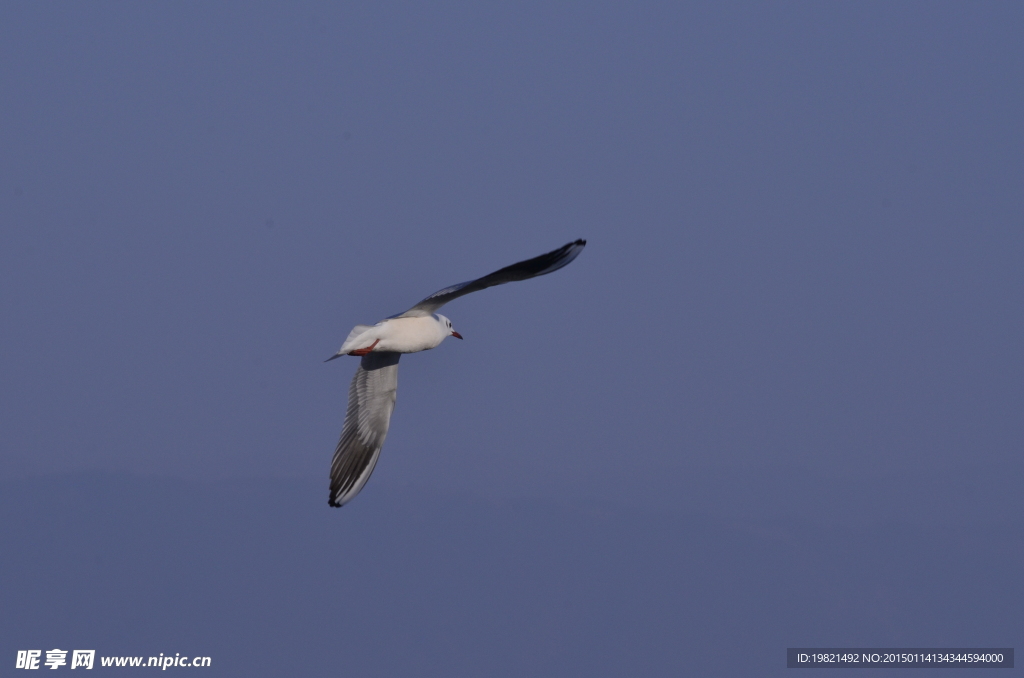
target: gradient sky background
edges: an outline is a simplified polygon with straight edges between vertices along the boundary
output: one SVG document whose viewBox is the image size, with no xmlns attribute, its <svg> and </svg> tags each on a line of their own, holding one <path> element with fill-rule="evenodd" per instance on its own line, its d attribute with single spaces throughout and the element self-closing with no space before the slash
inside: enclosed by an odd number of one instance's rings
<svg viewBox="0 0 1024 678">
<path fill-rule="evenodd" d="M 1021 355 L 1024 299 L 1024 7 L 1016 3 L 351 3 L 294 3 L 7 4 L 0 26 L 0 372 L 3 505 L 0 667 L 20 649 L 95 646 L 99 654 L 211 653 L 218 675 L 338 675 L 673 675 L 783 672 L 787 645 L 1023 646 L 1024 362 Z M 327 509 L 327 473 L 356 359 L 323 364 L 353 327 L 403 310 L 431 292 L 580 238 L 590 242 L 576 263 L 552 276 L 473 294 L 444 309 L 466 340 L 403 359 L 391 431 L 373 478 L 344 510 Z M 738 665 L 714 663 L 734 640 L 746 646 Z M 181 552 L 159 535 L 196 545 Z"/>
</svg>

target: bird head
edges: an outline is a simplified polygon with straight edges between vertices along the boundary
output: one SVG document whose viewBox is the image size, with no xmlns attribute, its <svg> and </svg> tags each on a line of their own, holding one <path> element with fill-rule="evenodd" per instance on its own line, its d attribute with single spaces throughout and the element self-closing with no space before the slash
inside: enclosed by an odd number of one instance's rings
<svg viewBox="0 0 1024 678">
<path fill-rule="evenodd" d="M 443 315 L 437 314 L 436 317 L 438 322 L 444 330 L 448 333 L 447 336 L 453 336 L 461 340 L 463 337 L 456 331 L 452 327 L 451 321 Z"/>
</svg>

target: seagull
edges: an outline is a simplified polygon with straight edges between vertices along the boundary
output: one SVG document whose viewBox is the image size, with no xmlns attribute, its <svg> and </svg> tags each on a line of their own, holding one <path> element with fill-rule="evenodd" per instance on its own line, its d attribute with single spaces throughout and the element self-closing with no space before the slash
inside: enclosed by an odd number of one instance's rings
<svg viewBox="0 0 1024 678">
<path fill-rule="evenodd" d="M 452 300 L 470 293 L 510 282 L 525 280 L 550 273 L 566 266 L 578 256 L 586 244 L 586 240 L 578 239 L 553 251 L 506 267 L 480 278 L 444 288 L 430 295 L 405 312 L 387 318 L 374 325 L 355 325 L 337 353 L 324 362 L 346 355 L 362 357 L 350 386 L 347 411 L 341 435 L 332 460 L 329 506 L 339 507 L 350 501 L 360 492 L 373 471 L 385 439 L 396 400 L 398 362 L 401 355 L 435 348 L 448 337 L 464 338 L 453 328 L 450 319 L 435 312 Z"/>
</svg>

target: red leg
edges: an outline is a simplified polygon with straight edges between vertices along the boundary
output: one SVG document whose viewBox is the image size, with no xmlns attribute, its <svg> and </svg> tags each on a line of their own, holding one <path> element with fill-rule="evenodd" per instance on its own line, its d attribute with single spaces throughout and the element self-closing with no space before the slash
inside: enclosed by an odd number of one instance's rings
<svg viewBox="0 0 1024 678">
<path fill-rule="evenodd" d="M 373 344 L 366 348 L 353 350 L 354 351 L 349 352 L 349 355 L 356 356 L 364 356 L 371 352 L 372 352 L 373 348 L 378 344 L 380 340 L 376 339 Z"/>
</svg>

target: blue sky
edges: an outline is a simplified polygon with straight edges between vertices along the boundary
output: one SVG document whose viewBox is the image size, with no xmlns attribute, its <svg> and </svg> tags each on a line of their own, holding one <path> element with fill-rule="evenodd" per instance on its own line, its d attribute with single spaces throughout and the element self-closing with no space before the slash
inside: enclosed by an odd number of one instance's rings
<svg viewBox="0 0 1024 678">
<path fill-rule="evenodd" d="M 815 643 L 869 645 L 1016 642 L 1022 619 L 998 601 L 1022 592 L 997 574 L 980 603 L 945 612 L 928 607 L 941 588 L 1021 562 L 1020 535 L 1024 377 L 1021 357 L 1024 63 L 1022 9 L 1011 3 L 709 3 L 309 4 L 11 5 L 0 29 L 0 398 L 4 433 L 0 480 L 11 498 L 4 549 L 34 534 L 39 556 L 18 555 L 5 588 L 70 593 L 70 563 L 43 567 L 48 533 L 74 525 L 102 542 L 134 511 L 162 526 L 192 525 L 203 548 L 246 572 L 258 542 L 217 546 L 250 520 L 234 502 L 251 502 L 254 520 L 281 513 L 294 522 L 275 543 L 314 558 L 319 552 L 287 543 L 288 529 L 324 542 L 324 558 L 344 558 L 348 538 L 373 554 L 369 526 L 399 543 L 419 509 L 437 531 L 486 505 L 475 535 L 539 529 L 534 539 L 498 543 L 529 563 L 545 557 L 579 575 L 593 606 L 550 612 L 559 596 L 535 593 L 544 571 L 505 582 L 507 596 L 473 614 L 523 620 L 550 613 L 552 641 L 526 635 L 514 644 L 542 658 L 519 669 L 554 674 L 602 652 L 621 631 L 611 623 L 565 641 L 576 649 L 559 654 L 558 629 L 618 608 L 595 593 L 618 581 L 627 619 L 645 620 L 648 607 L 624 592 L 650 585 L 683 613 L 651 618 L 663 631 L 702 617 L 724 634 L 735 615 L 749 615 L 749 636 L 767 649 Z M 363 494 L 339 512 L 326 509 L 328 469 L 356 359 L 324 363 L 356 323 L 373 323 L 442 288 L 580 238 L 589 240 L 579 260 L 554 275 L 469 295 L 444 309 L 465 339 L 402 360 L 397 408 L 380 462 Z M 686 553 L 694 530 L 717 534 L 684 569 L 692 582 L 721 569 L 720 591 L 798 590 L 808 524 L 819 530 L 978 531 L 965 565 L 910 547 L 877 547 L 894 570 L 856 569 L 835 540 L 818 586 L 832 601 L 878 595 L 939 558 L 934 581 L 910 577 L 913 600 L 879 617 L 866 608 L 822 627 L 811 606 L 790 609 L 791 631 L 771 636 L 772 603 L 713 610 L 671 584 L 672 569 L 654 565 L 642 586 L 622 573 L 633 556 Z M 77 628 L 108 629 L 96 639 L 129 654 L 146 638 L 179 638 L 195 620 L 181 607 L 158 627 L 117 625 L 132 604 L 115 596 L 94 610 L 27 623 L 29 597 L 4 607 L 4 629 L 29 629 L 40 647 Z M 267 643 L 290 647 L 283 620 L 252 627 L 255 600 L 217 597 L 229 575 L 202 560 L 181 562 L 217 619 L 244 619 L 246 642 L 205 632 L 227 661 L 282 662 Z M 370 587 L 417 581 L 440 600 L 476 600 L 487 582 L 463 585 L 451 572 L 414 575 L 437 543 L 411 537 L 406 552 Z M 749 563 L 763 537 L 795 545 L 772 580 L 750 585 Z M 162 601 L 156 545 L 122 555 L 140 590 Z M 468 536 L 449 544 L 450 567 L 485 571 L 505 558 L 476 552 Z M 681 654 L 639 643 L 607 663 L 644 651 L 653 671 L 680 671 Z M 277 610 L 332 630 L 309 589 Z M 50 483 L 81 499 L 71 520 L 35 494 Z M 563 539 L 589 514 L 611 540 L 596 559 L 597 538 Z M 360 654 L 357 642 L 346 650 L 369 675 L 407 669 Z M 438 676 L 480 671 L 489 654 L 481 649 L 478 664 L 436 661 Z M 281 564 L 253 570 L 271 589 L 297 575 Z M 100 568 L 74 590 L 104 591 L 115 576 Z M 635 527 L 651 521 L 660 547 L 629 542 Z M 415 649 L 419 617 L 409 612 L 398 636 Z M 378 613 L 371 590 L 351 612 L 355 618 Z M 551 523 L 521 516 L 545 506 Z M 107 547 L 85 540 L 98 563 Z M 330 560 L 312 578 L 326 587 Z"/>
</svg>

